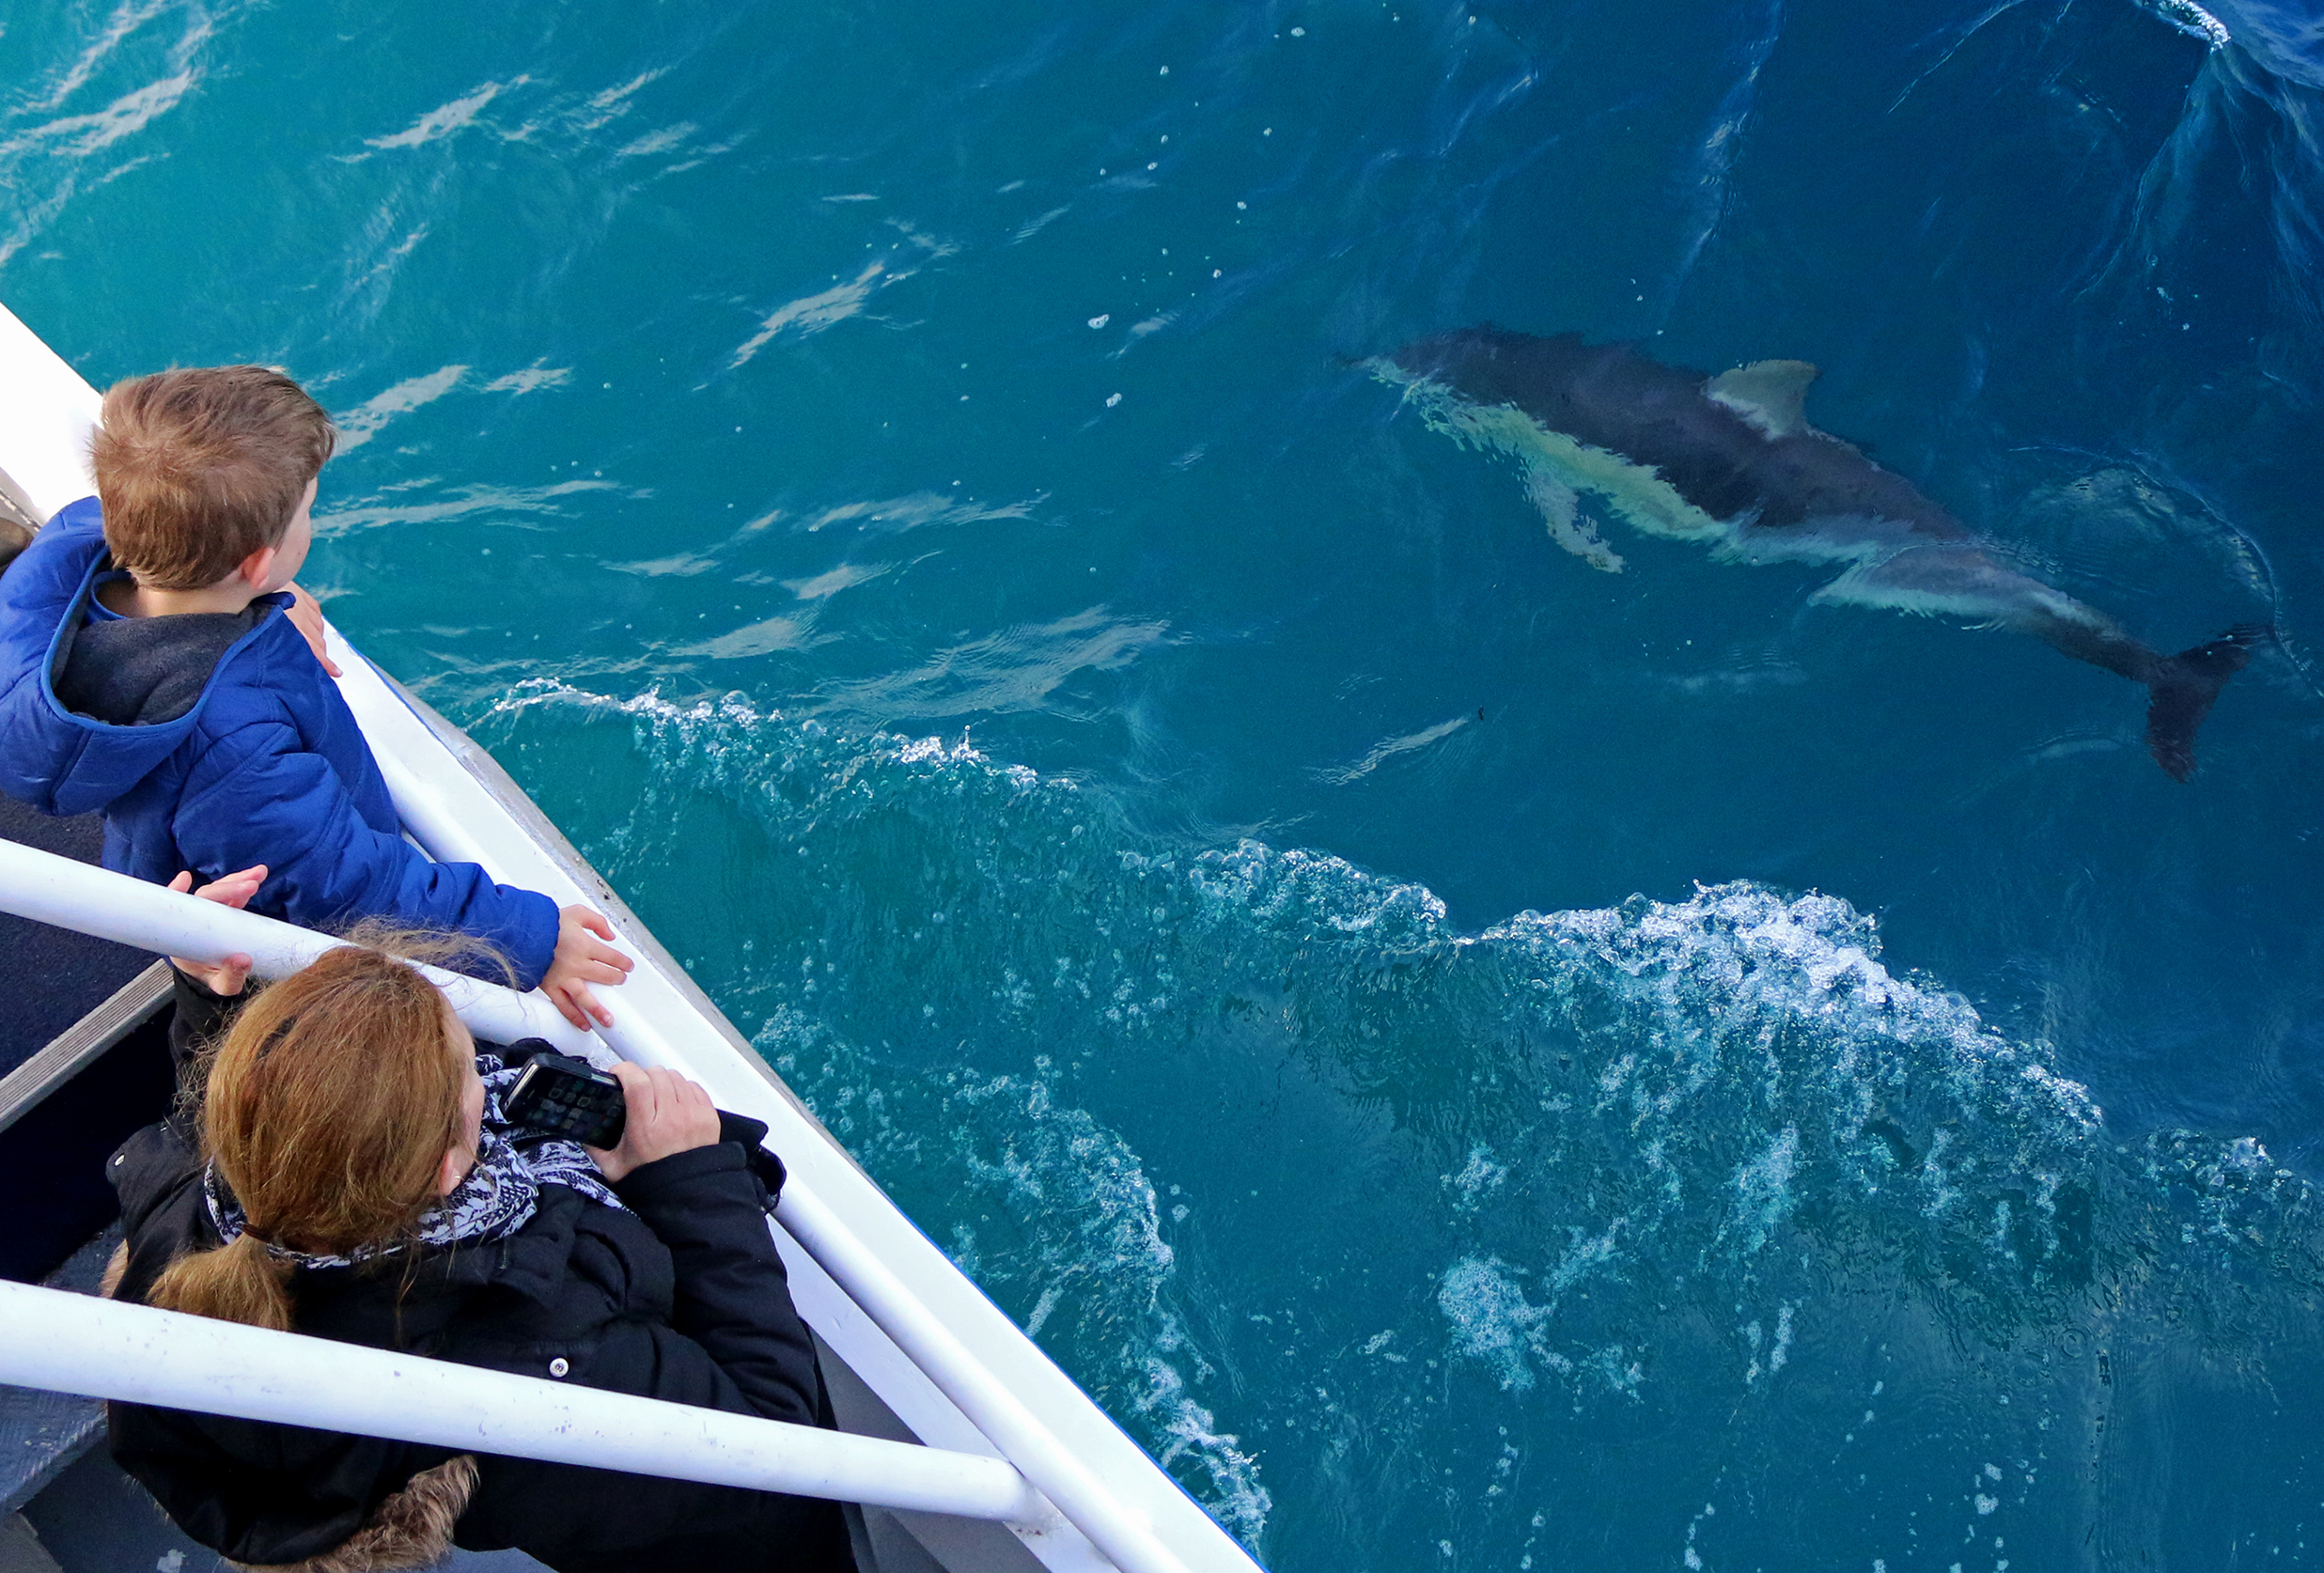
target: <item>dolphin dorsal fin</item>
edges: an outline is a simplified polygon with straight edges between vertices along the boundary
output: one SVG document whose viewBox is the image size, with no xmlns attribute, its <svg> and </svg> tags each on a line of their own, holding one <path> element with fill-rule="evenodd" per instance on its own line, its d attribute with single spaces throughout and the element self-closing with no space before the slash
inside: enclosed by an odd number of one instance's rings
<svg viewBox="0 0 2324 1573">
<path fill-rule="evenodd" d="M 1711 379 L 1705 389 L 1710 398 L 1735 412 L 1771 439 L 1788 436 L 1804 429 L 1803 402 L 1807 388 L 1818 373 L 1815 365 L 1796 360 L 1766 360 L 1733 368 Z"/>
</svg>

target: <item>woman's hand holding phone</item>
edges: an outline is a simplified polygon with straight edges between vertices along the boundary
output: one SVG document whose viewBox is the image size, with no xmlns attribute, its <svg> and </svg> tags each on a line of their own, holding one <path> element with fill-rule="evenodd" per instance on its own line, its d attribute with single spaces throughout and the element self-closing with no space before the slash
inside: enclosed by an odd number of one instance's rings
<svg viewBox="0 0 2324 1573">
<path fill-rule="evenodd" d="M 714 1144 L 720 1139 L 720 1118 L 707 1090 L 669 1067 L 645 1067 L 626 1061 L 616 1064 L 611 1072 L 621 1082 L 628 1110 L 620 1143 L 613 1149 L 585 1148 L 609 1181 L 618 1182 L 635 1168 L 677 1153 Z"/>
</svg>

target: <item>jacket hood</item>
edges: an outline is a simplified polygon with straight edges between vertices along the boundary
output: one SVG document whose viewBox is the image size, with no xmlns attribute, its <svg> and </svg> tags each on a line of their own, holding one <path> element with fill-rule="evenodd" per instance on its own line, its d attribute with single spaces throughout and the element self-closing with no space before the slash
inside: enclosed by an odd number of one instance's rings
<svg viewBox="0 0 2324 1573">
<path fill-rule="evenodd" d="M 84 620 L 98 577 L 110 568 L 96 497 L 68 505 L 0 576 L 0 789 L 49 814 L 74 815 L 102 810 L 133 787 L 174 752 L 196 727 L 220 674 L 256 642 L 278 633 L 281 618 L 271 613 L 221 657 L 200 699 L 181 717 L 150 725 L 116 725 L 74 712 L 56 698 L 54 669 L 66 636 Z M 280 610 L 290 599 L 280 593 L 261 599 Z"/>
</svg>

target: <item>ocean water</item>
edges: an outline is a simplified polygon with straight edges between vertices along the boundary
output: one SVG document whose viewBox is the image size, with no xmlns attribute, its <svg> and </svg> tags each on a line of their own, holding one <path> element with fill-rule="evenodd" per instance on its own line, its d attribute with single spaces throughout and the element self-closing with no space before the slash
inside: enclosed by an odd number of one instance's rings
<svg viewBox="0 0 2324 1573">
<path fill-rule="evenodd" d="M 918 1222 L 1272 1568 L 2020 1568 L 2324 1566 L 2324 1223 L 2316 1191 L 2324 1092 L 2324 725 L 2314 464 L 2324 452 L 2324 28 L 2278 0 L 1871 3 L 906 5 L 126 3 L 0 13 L 0 298 L 98 383 L 157 366 L 258 358 L 291 367 L 340 415 L 308 580 L 352 639 L 491 746 Z M 1352 361 L 1480 321 L 1615 338 L 1703 370 L 1774 356 L 1820 366 L 1807 414 L 1929 491 L 2018 562 L 2170 650 L 2254 620 L 2277 633 L 2223 693 L 2183 786 L 2145 758 L 2141 692 L 2014 635 L 1812 602 L 1823 575 L 1614 532 L 1618 577 L 1558 551 L 1508 461 L 1450 444 Z"/>
</svg>

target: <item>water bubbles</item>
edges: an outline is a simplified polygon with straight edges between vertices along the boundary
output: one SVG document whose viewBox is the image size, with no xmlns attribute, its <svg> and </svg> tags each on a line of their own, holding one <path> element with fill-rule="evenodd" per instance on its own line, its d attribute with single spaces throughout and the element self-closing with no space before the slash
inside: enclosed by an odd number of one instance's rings
<svg viewBox="0 0 2324 1573">
<path fill-rule="evenodd" d="M 1732 1182 L 1739 1197 L 1735 1221 L 1748 1234 L 1747 1251 L 1756 1251 L 1765 1245 L 1770 1233 L 1798 1205 L 1790 1186 L 1797 1168 L 1799 1138 L 1798 1128 L 1786 1125 L 1759 1154 L 1737 1169 Z"/>
<path fill-rule="evenodd" d="M 1480 1143 L 1471 1149 L 1465 1165 L 1458 1174 L 1440 1176 L 1440 1183 L 1457 1191 L 1458 1196 L 1455 1206 L 1457 1211 L 1473 1211 L 1483 1198 L 1505 1180 L 1508 1171 L 1506 1167 L 1493 1163 L 1490 1149 Z"/>
<path fill-rule="evenodd" d="M 2186 1297 L 2190 1316 L 2230 1317 L 2309 1204 L 2260 1149 L 2168 1132 L 2118 1155 L 2082 1090 L 2039 1067 L 2039 1045 L 2002 1039 L 1957 996 L 1883 963 L 1874 926 L 1842 901 L 1741 883 L 1462 930 L 1427 889 L 1256 840 L 1201 852 L 1135 839 L 1073 785 L 963 755 L 949 740 L 823 735 L 748 707 L 600 698 L 535 686 L 485 724 L 633 734 L 646 786 L 632 840 L 599 859 L 611 877 L 673 858 L 695 826 L 757 819 L 794 877 L 770 896 L 759 933 L 829 934 L 839 970 L 739 966 L 704 957 L 704 986 L 770 1024 L 757 1042 L 882 1182 L 1049 1349 L 1206 1500 L 1263 1523 L 1261 1472 L 1233 1437 L 1266 1423 L 1278 1375 L 1206 1388 L 1200 1362 L 1278 1362 L 1334 1392 L 1375 1391 L 1387 1440 L 1442 1459 L 1501 1419 L 1530 1447 L 1552 1426 L 1583 1445 L 1621 1428 L 1754 1406 L 1720 1444 L 1785 1492 L 1825 1467 L 1845 1428 L 1876 1425 L 1866 1391 L 1928 1434 L 1851 1429 L 1860 1460 L 1935 1489 L 1951 1536 L 2032 1497 L 1994 1473 L 2013 1442 L 2082 1456 L 2097 1376 L 2085 1333 L 2098 1297 L 2117 1362 L 2163 1336 L 2159 1296 Z M 1283 1209 L 1284 1187 L 1234 1150 L 1258 1126 L 1164 1137 L 1120 1085 L 1105 1104 L 1101 1078 L 1164 1044 L 1196 1081 L 1278 1060 L 1326 1087 L 1391 1087 L 1413 1111 L 1394 1172 L 1350 1144 L 1346 1171 L 1383 1185 L 1416 1250 L 1396 1264 L 1327 1233 L 1316 1256 L 1264 1234 L 1302 1273 L 1294 1314 L 1195 1332 L 1170 1322 L 1166 1255 L 1191 1223 L 1191 1200 L 1146 1179 L 1146 1162 L 1193 1174 L 1217 1233 L 1259 1230 Z M 1889 1331 L 1964 1334 L 1973 1361 L 1936 1336 L 1913 1354 L 1857 1363 Z M 1724 1539 L 1751 1531 L 1702 1518 L 1706 1565 L 1754 1565 Z M 1269 1427 L 1328 1459 L 1331 1422 Z M 1678 1520 L 1708 1481 L 1646 1487 Z M 1372 1293 L 1392 1267 L 1421 1291 L 1410 1310 Z M 1515 1528 L 1528 1464 L 1490 1508 Z M 1044 1053 L 1056 1086 L 1001 1074 Z M 1467 1506 L 1480 1504 L 1499 1467 L 1465 1472 Z M 859 876 L 869 865 L 897 876 L 870 906 Z M 849 937 L 894 911 L 893 944 Z M 2277 1297 L 2265 1334 L 2305 1332 Z M 1547 1533 L 1536 1566 L 1563 1565 Z"/>
</svg>

